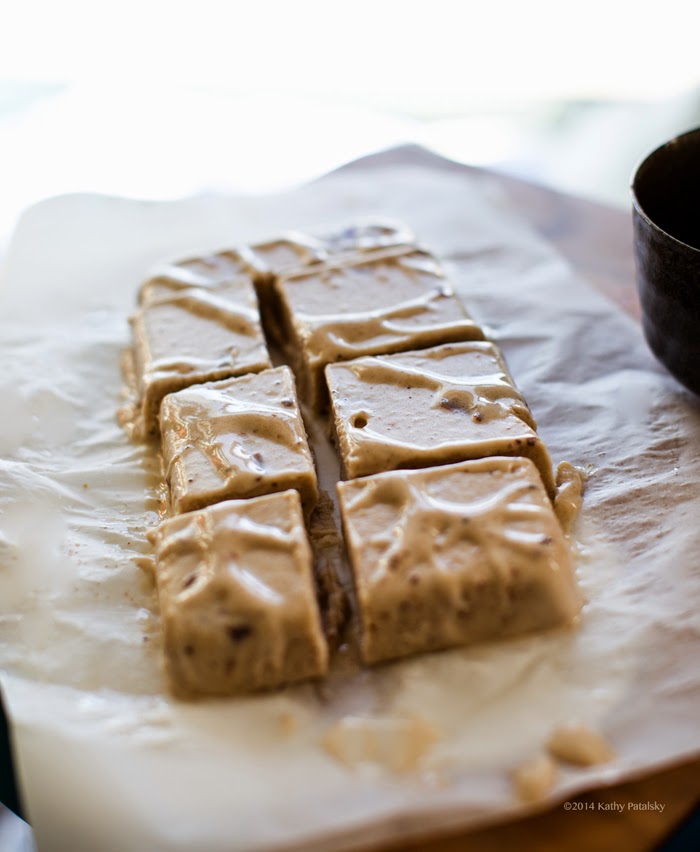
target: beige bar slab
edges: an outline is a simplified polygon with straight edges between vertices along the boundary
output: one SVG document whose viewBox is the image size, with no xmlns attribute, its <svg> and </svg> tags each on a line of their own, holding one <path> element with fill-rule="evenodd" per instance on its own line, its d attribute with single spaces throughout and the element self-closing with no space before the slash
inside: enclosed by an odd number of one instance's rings
<svg viewBox="0 0 700 852">
<path fill-rule="evenodd" d="M 517 389 L 500 352 L 493 344 L 483 341 L 469 341 L 433 347 L 426 350 L 363 358 L 327 366 L 326 375 L 330 392 L 335 437 L 345 478 L 353 478 L 399 468 L 417 468 L 497 455 L 530 457 L 536 464 L 551 497 L 555 489 L 551 460 L 544 444 L 536 433 L 536 423 L 524 399 Z"/>
<path fill-rule="evenodd" d="M 255 243 L 241 249 L 242 255 L 251 266 L 270 283 L 276 277 L 302 271 L 306 267 L 316 264 L 341 262 L 356 255 L 371 254 L 394 248 L 415 245 L 415 233 L 404 224 L 393 220 L 376 218 L 361 218 L 349 224 L 339 225 L 328 230 L 318 231 L 314 229 L 308 234 L 295 231 L 286 232 L 277 238 Z"/>
<path fill-rule="evenodd" d="M 230 285 L 238 283 L 253 283 L 257 270 L 245 252 L 235 249 L 230 249 L 186 258 L 169 263 L 162 263 L 156 266 L 141 286 L 138 296 L 139 305 L 143 306 L 167 297 L 179 291 L 195 288 L 203 288 L 209 290 L 227 289 Z"/>
<path fill-rule="evenodd" d="M 360 648 L 365 663 L 372 664 L 413 654 L 571 624 L 581 606 L 568 546 L 535 466 L 528 459 L 499 457 L 416 471 L 396 471 L 339 483 L 338 492 L 347 549 L 353 573 L 360 629 Z"/>
<path fill-rule="evenodd" d="M 306 535 L 298 492 L 290 491 L 247 500 L 226 502 L 164 521 L 155 532 L 156 578 L 164 641 L 164 663 L 169 686 L 176 696 L 189 697 L 246 693 L 323 676 L 328 667 L 328 652 L 315 595 L 311 551 Z"/>
<path fill-rule="evenodd" d="M 160 417 L 164 464 L 171 511 L 177 513 L 186 512 L 225 500 L 252 497 L 293 488 L 299 491 L 307 518 L 315 506 L 318 496 L 316 473 L 297 399 L 293 373 L 285 366 L 224 381 L 192 386 L 163 398 Z"/>
<path fill-rule="evenodd" d="M 172 267 L 146 282 L 141 289 L 140 306 L 130 320 L 132 333 L 129 367 L 134 398 L 132 421 L 133 430 L 138 437 L 152 437 L 158 434 L 158 414 L 161 401 L 165 395 L 197 383 L 222 379 L 262 370 L 272 366 L 263 334 L 255 289 L 250 276 L 239 273 L 228 275 L 231 270 L 225 265 L 212 267 L 208 279 L 201 269 Z"/>
<path fill-rule="evenodd" d="M 295 370 L 301 395 L 317 410 L 323 410 L 328 401 L 323 372 L 326 364 L 354 359 L 359 356 L 419 349 L 439 343 L 483 338 L 483 332 L 468 314 L 448 283 L 439 262 L 429 253 L 409 247 L 400 250 L 390 249 L 381 256 L 356 257 L 334 265 L 330 264 L 276 280 L 274 286 L 279 305 L 279 319 L 286 358 Z"/>
<path fill-rule="evenodd" d="M 351 224 L 341 225 L 326 231 L 304 234 L 297 232 L 289 232 L 276 239 L 253 244 L 245 250 L 245 255 L 257 271 L 256 284 L 265 330 L 269 340 L 281 347 L 286 342 L 282 308 L 278 292 L 274 288 L 275 281 L 281 277 L 292 277 L 323 266 L 355 262 L 364 257 L 400 253 L 415 245 L 415 234 L 404 224 L 390 220 L 372 218 L 357 220 Z"/>
</svg>

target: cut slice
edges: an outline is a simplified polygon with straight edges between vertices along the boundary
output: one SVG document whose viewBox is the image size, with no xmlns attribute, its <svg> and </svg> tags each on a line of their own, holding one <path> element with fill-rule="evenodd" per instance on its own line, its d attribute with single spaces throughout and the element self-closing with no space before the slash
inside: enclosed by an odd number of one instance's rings
<svg viewBox="0 0 700 852">
<path fill-rule="evenodd" d="M 401 248 L 415 245 L 415 235 L 405 224 L 387 219 L 363 218 L 349 224 L 341 225 L 319 234 L 310 235 L 294 231 L 286 232 L 277 238 L 252 244 L 241 249 L 241 255 L 251 268 L 256 269 L 260 295 L 267 294 L 274 280 L 280 276 L 303 272 L 305 268 L 316 264 L 335 263 L 361 255 L 369 255 L 389 249 Z"/>
<path fill-rule="evenodd" d="M 315 506 L 318 496 L 316 473 L 297 399 L 293 375 L 288 367 L 281 367 L 220 382 L 196 385 L 164 397 L 160 414 L 164 463 L 172 513 L 186 512 L 226 500 L 253 497 L 293 488 L 299 490 L 307 518 Z"/>
<path fill-rule="evenodd" d="M 211 287 L 184 284 L 184 279 L 162 277 L 151 279 L 142 290 L 140 307 L 130 320 L 132 329 L 131 370 L 133 376 L 135 432 L 141 437 L 153 437 L 158 433 L 158 414 L 161 401 L 165 395 L 197 383 L 222 379 L 268 368 L 271 364 L 263 334 L 255 291 L 251 280 L 245 277 L 226 281 Z"/>
<path fill-rule="evenodd" d="M 360 629 L 360 648 L 365 663 L 372 664 L 413 654 L 567 625 L 574 620 L 581 606 L 567 543 L 534 465 L 529 460 L 499 457 L 416 471 L 397 471 L 340 483 L 338 489 L 346 546 L 353 573 Z"/>
<path fill-rule="evenodd" d="M 286 357 L 295 370 L 301 395 L 318 411 L 324 410 L 328 400 L 323 371 L 327 364 L 354 359 L 359 356 L 419 349 L 441 343 L 484 338 L 482 331 L 468 314 L 448 283 L 439 264 L 431 254 L 405 246 L 403 251 L 391 250 L 380 256 L 358 257 L 336 265 L 325 265 L 277 280 L 274 287 L 280 310 L 281 337 Z"/>
<path fill-rule="evenodd" d="M 156 557 L 156 578 L 164 639 L 164 657 L 166 673 L 171 690 L 180 697 L 246 693 L 322 676 L 327 670 L 328 652 L 316 599 L 312 570 L 312 555 L 306 535 L 298 492 L 290 491 L 249 500 L 228 502 L 164 521 L 154 534 Z"/>
<path fill-rule="evenodd" d="M 326 374 L 331 396 L 335 435 L 345 477 L 354 478 L 397 468 L 417 468 L 491 456 L 524 456 L 534 460 L 551 497 L 555 490 L 551 460 L 544 444 L 535 432 L 536 424 L 526 402 L 515 386 L 500 352 L 493 344 L 481 340 L 440 346 L 422 351 L 364 358 L 327 367 Z"/>
</svg>

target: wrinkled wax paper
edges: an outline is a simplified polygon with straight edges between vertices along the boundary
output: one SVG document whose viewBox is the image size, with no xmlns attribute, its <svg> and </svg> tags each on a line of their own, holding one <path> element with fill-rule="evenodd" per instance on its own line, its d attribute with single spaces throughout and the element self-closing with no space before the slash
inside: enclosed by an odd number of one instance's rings
<svg viewBox="0 0 700 852">
<path fill-rule="evenodd" d="M 509 818 L 525 810 L 513 797 L 508 772 L 541 750 L 553 726 L 573 716 L 606 735 L 618 758 L 603 767 L 562 769 L 551 801 L 700 752 L 700 460 L 700 407 L 651 358 L 636 324 L 579 279 L 556 252 L 528 230 L 490 181 L 425 153 L 403 152 L 355 165 L 280 197 L 200 197 L 162 204 L 76 194 L 43 202 L 23 215 L 8 251 L 0 294 L 0 408 L 0 670 L 14 728 L 21 778 L 40 849 L 79 852 L 264 849 L 333 850 L 427 830 Z M 139 282 L 153 262 L 310 226 L 325 226 L 376 213 L 405 220 L 442 259 L 464 301 L 502 347 L 556 460 L 593 469 L 577 534 L 579 580 L 587 600 L 579 629 L 446 652 L 336 679 L 325 691 L 308 685 L 248 699 L 179 703 L 165 693 L 158 660 L 159 636 L 152 586 L 133 558 L 146 550 L 149 482 L 142 447 L 130 444 L 115 421 L 121 385 L 119 362 Z M 378 719 L 422 719 L 440 736 L 417 770 L 398 774 L 372 761 L 345 766 L 319 745 L 327 729 L 348 714 Z"/>
</svg>

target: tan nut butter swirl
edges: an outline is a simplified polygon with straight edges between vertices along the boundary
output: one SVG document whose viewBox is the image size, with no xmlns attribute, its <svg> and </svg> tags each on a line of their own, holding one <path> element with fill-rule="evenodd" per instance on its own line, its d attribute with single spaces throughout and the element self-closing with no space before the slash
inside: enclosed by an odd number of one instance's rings
<svg viewBox="0 0 700 852">
<path fill-rule="evenodd" d="M 440 287 L 429 291 L 418 297 L 398 303 L 390 308 L 383 308 L 372 311 L 338 314 L 308 315 L 297 311 L 297 316 L 308 325 L 311 330 L 308 340 L 311 364 L 328 363 L 328 352 L 350 356 L 356 354 L 358 345 L 371 341 L 378 341 L 384 338 L 402 339 L 416 332 L 416 323 L 409 321 L 425 317 L 437 300 L 454 297 L 448 287 Z M 458 316 L 439 322 L 428 319 L 432 331 L 437 332 L 443 325 L 446 332 L 454 331 L 457 324 L 476 329 L 476 324 L 465 316 Z"/>
<path fill-rule="evenodd" d="M 172 309 L 213 322 L 221 328 L 236 335 L 254 340 L 260 337 L 260 326 L 256 310 L 238 302 L 234 303 L 203 289 L 187 289 L 165 298 L 161 298 L 145 307 L 134 326 L 148 326 L 157 314 Z M 189 373 L 210 369 L 214 366 L 227 366 L 234 360 L 239 348 L 232 337 L 225 356 L 219 349 L 219 360 L 214 362 L 205 346 L 198 344 L 197 348 L 202 350 L 202 358 L 192 354 L 184 355 L 178 351 L 177 340 L 169 337 L 166 331 L 161 326 L 156 341 L 152 343 L 149 332 L 142 333 L 134 350 L 137 370 L 136 375 L 144 381 L 147 375 L 152 381 L 156 374 Z M 166 350 L 174 355 L 157 355 L 153 350 L 156 345 L 159 350 Z"/>
<path fill-rule="evenodd" d="M 234 250 L 216 253 L 169 264 L 162 264 L 154 269 L 151 276 L 145 281 L 140 290 L 139 299 L 140 303 L 149 302 L 167 292 L 191 288 L 200 288 L 211 289 L 248 277 L 252 270 L 247 258 L 240 252 Z"/>
<path fill-rule="evenodd" d="M 187 447 L 196 447 L 222 479 L 227 480 L 232 476 L 257 475 L 264 471 L 262 464 L 232 437 L 257 432 L 268 441 L 297 453 L 303 450 L 303 443 L 294 427 L 295 416 L 277 407 L 238 401 L 221 392 L 198 386 L 191 399 L 177 407 L 171 406 L 168 410 L 167 428 L 171 426 L 176 430 L 179 449 L 169 455 L 166 470 L 166 478 L 170 476 L 172 468 Z M 223 438 L 228 438 L 232 447 L 229 453 L 224 451 Z"/>
<path fill-rule="evenodd" d="M 172 598 L 179 603 L 195 599 L 223 600 L 229 597 L 235 601 L 235 610 L 256 613 L 256 628 L 265 636 L 267 652 L 276 667 L 282 667 L 284 656 L 284 629 L 282 624 L 285 606 L 285 596 L 273 584 L 265 582 L 258 572 L 253 572 L 245 567 L 246 553 L 260 550 L 284 552 L 293 549 L 294 536 L 274 525 L 257 523 L 244 516 L 228 516 L 224 523 L 214 524 L 214 517 L 209 512 L 201 512 L 194 516 L 186 533 L 167 538 L 157 554 L 161 565 L 166 562 L 173 574 L 177 573 L 179 552 L 196 548 L 198 556 L 198 569 L 193 583 L 189 584 L 189 576 L 181 577 L 180 590 Z M 221 559 L 223 554 L 233 551 L 238 555 L 236 560 Z M 225 563 L 227 576 L 222 576 L 221 567 Z M 180 665 L 187 665 L 187 657 L 183 657 Z M 192 671 L 192 677 L 196 679 L 198 672 Z M 216 610 L 212 604 L 212 616 Z M 215 630 L 215 622 L 210 625 Z"/>
<path fill-rule="evenodd" d="M 392 472 L 341 483 L 338 488 L 350 557 L 352 561 L 361 627 L 361 648 L 365 662 L 376 663 L 414 653 L 572 623 L 581 605 L 571 567 L 568 546 L 531 460 L 497 457 L 423 470 Z"/>
<path fill-rule="evenodd" d="M 259 498 L 249 503 L 228 503 L 165 521 L 155 533 L 158 567 L 158 588 L 168 647 L 172 649 L 168 657 L 172 676 L 181 694 L 189 689 L 217 692 L 229 680 L 229 688 L 246 689 L 246 684 L 262 686 L 288 676 L 294 680 L 294 672 L 286 672 L 291 649 L 290 628 L 309 643 L 309 672 L 300 675 L 318 674 L 326 666 L 327 654 L 313 592 L 309 547 L 304 535 L 298 497 L 293 491 Z M 235 656 L 235 667 L 226 669 L 226 659 Z M 213 666 L 202 668 L 202 657 Z"/>
<path fill-rule="evenodd" d="M 299 487 L 308 512 L 316 496 L 314 467 L 294 391 L 293 379 L 287 367 L 228 381 L 218 385 L 197 385 L 166 398 L 161 409 L 165 471 L 175 511 L 184 511 L 226 498 L 252 496 L 289 487 Z"/>
<path fill-rule="evenodd" d="M 326 370 L 333 406 L 335 428 L 347 478 L 352 478 L 403 467 L 414 468 L 497 455 L 529 457 L 536 463 L 549 493 L 555 493 L 549 454 L 535 432 L 536 424 L 524 398 L 515 387 L 499 352 L 492 344 L 481 340 L 444 345 L 421 351 L 361 358 L 350 362 L 329 365 Z"/>
<path fill-rule="evenodd" d="M 431 408 L 444 408 L 469 412 L 478 423 L 502 418 L 510 413 L 514 414 L 534 430 L 536 423 L 524 398 L 515 388 L 505 373 L 500 370 L 489 374 L 467 375 L 460 376 L 458 382 L 451 383 L 446 376 L 423 366 L 419 368 L 394 361 L 375 359 L 354 364 L 349 367 L 357 378 L 369 384 L 410 385 L 414 388 L 419 387 L 435 391 Z M 372 429 L 367 427 L 364 434 L 370 434 Z"/>
<path fill-rule="evenodd" d="M 545 535 L 540 531 L 515 527 L 518 522 L 543 522 L 551 516 L 551 511 L 540 505 L 523 501 L 522 497 L 536 488 L 530 483 L 512 482 L 493 493 L 472 502 L 462 501 L 458 502 L 435 496 L 407 479 L 394 478 L 378 479 L 372 488 L 367 488 L 347 504 L 350 512 L 381 503 L 393 504 L 401 510 L 400 520 L 389 530 L 382 531 L 368 540 L 386 547 L 371 570 L 371 582 L 375 582 L 383 576 L 392 573 L 391 565 L 395 556 L 401 554 L 404 573 L 421 564 L 436 564 L 433 557 L 438 537 L 441 549 L 449 550 L 462 540 L 475 543 L 486 556 L 489 565 L 497 576 L 502 608 L 507 606 L 507 590 L 513 563 L 528 559 L 541 549 Z M 452 585 L 453 606 L 459 606 L 458 585 Z M 432 530 L 435 535 L 426 535 L 426 529 Z"/>
</svg>

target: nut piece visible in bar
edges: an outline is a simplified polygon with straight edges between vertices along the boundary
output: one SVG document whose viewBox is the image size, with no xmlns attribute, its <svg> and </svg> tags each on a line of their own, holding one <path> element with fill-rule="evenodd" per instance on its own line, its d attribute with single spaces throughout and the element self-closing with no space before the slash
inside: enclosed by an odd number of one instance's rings
<svg viewBox="0 0 700 852">
<path fill-rule="evenodd" d="M 327 393 L 323 376 L 324 367 L 332 362 L 349 360 L 359 356 L 419 349 L 440 343 L 484 338 L 482 331 L 467 313 L 445 278 L 441 267 L 432 255 L 411 247 L 388 249 L 384 255 L 359 256 L 336 264 L 327 264 L 276 280 L 273 287 L 279 304 L 281 330 L 285 353 L 297 376 L 300 393 L 316 410 L 323 410 L 327 404 Z"/>
<path fill-rule="evenodd" d="M 421 351 L 365 358 L 326 367 L 326 375 L 331 396 L 335 435 L 345 477 L 352 478 L 398 468 L 416 468 L 499 455 L 529 457 L 535 462 L 551 497 L 555 490 L 551 460 L 544 444 L 535 432 L 536 424 L 526 402 L 515 386 L 499 350 L 490 342 L 477 341 L 444 345 Z"/>
<path fill-rule="evenodd" d="M 534 465 L 527 459 L 499 457 L 422 470 L 390 472 L 337 484 L 346 544 L 353 574 L 360 628 L 360 649 L 365 663 L 373 664 L 399 657 L 569 624 L 574 620 L 581 606 L 567 543 Z"/>
<path fill-rule="evenodd" d="M 165 670 L 171 690 L 180 697 L 246 693 L 322 676 L 327 671 L 328 653 L 321 626 L 312 573 L 312 554 L 306 536 L 298 493 L 289 491 L 248 500 L 231 501 L 164 521 L 154 535 L 156 550 L 156 579 L 164 639 Z"/>
<path fill-rule="evenodd" d="M 133 379 L 135 383 L 137 431 L 146 437 L 157 434 L 159 405 L 165 395 L 197 383 L 222 379 L 268 368 L 271 364 L 263 334 L 253 282 L 236 267 L 232 269 L 218 255 L 195 260 L 201 267 L 194 267 L 195 261 L 186 261 L 180 266 L 169 267 L 143 285 L 140 296 L 141 305 L 131 320 L 133 342 L 132 349 Z M 211 263 L 210 276 L 206 275 L 207 263 Z"/>
<path fill-rule="evenodd" d="M 228 380 L 192 386 L 164 398 L 160 415 L 164 464 L 172 513 L 188 512 L 224 500 L 252 497 L 293 488 L 299 490 L 307 518 L 318 500 L 316 473 L 297 399 L 293 375 L 287 366 Z"/>
</svg>

